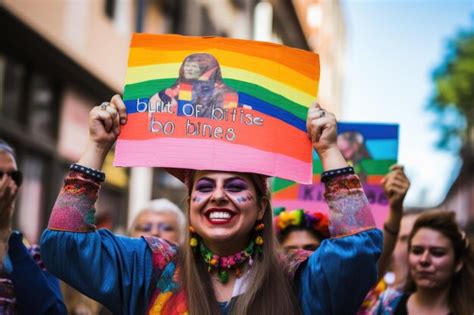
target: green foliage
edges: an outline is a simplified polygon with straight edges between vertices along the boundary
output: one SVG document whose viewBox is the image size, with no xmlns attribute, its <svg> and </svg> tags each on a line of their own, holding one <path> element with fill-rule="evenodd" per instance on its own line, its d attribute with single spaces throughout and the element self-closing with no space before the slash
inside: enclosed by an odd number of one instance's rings
<svg viewBox="0 0 474 315">
<path fill-rule="evenodd" d="M 438 114 L 439 118 L 437 125 L 442 133 L 438 146 L 445 149 L 451 149 L 460 142 L 465 144 L 474 140 L 469 136 L 473 129 L 474 121 L 474 28 L 467 31 L 461 31 L 454 40 L 450 41 L 448 47 L 448 52 L 443 62 L 433 73 L 434 85 L 434 93 L 430 101 L 428 108 Z"/>
</svg>

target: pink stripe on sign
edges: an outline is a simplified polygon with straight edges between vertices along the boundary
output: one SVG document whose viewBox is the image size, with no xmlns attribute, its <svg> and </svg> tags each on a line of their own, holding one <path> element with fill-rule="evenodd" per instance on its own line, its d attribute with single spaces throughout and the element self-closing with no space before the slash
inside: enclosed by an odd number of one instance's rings
<svg viewBox="0 0 474 315">
<path fill-rule="evenodd" d="M 272 200 L 272 207 L 284 207 L 288 210 L 303 209 L 308 210 L 317 211 L 328 214 L 328 206 L 326 202 L 320 201 L 315 201 L 293 200 Z M 388 215 L 388 207 L 378 204 L 371 204 L 371 211 L 374 217 L 376 224 L 377 228 L 383 229 L 383 224 Z"/>
<path fill-rule="evenodd" d="M 312 184 L 312 162 L 305 162 L 283 155 L 264 151 L 237 144 L 201 139 L 189 139 L 185 138 L 177 139 L 156 138 L 145 140 L 118 140 L 116 145 L 114 166 L 123 166 L 130 167 L 135 166 L 181 168 L 186 168 L 200 170 L 217 170 L 256 173 L 275 177 L 277 170 L 279 177 L 299 182 L 303 184 Z"/>
</svg>

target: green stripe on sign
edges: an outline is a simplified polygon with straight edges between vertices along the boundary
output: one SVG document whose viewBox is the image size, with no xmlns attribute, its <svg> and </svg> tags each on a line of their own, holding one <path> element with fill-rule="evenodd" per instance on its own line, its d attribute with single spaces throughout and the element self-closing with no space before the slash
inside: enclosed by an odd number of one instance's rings
<svg viewBox="0 0 474 315">
<path fill-rule="evenodd" d="M 240 92 L 253 96 L 282 109 L 292 114 L 301 119 L 306 120 L 307 112 L 308 108 L 300 105 L 278 94 L 272 92 L 260 86 L 246 82 L 232 79 L 224 79 L 224 82 L 230 87 Z"/>
<path fill-rule="evenodd" d="M 156 93 L 161 91 L 172 86 L 176 82 L 176 78 L 172 78 L 170 79 L 152 80 L 140 82 L 139 83 L 131 84 L 126 85 L 123 98 L 125 100 L 131 100 L 139 98 L 149 98 Z"/>
<path fill-rule="evenodd" d="M 322 164 L 320 160 L 313 160 L 313 175 L 316 174 L 321 174 L 323 172 L 323 168 Z"/>
<path fill-rule="evenodd" d="M 307 112 L 308 108 L 300 105 L 280 95 L 270 91 L 257 85 L 237 80 L 229 79 L 224 79 L 224 82 L 230 87 L 239 92 L 244 93 L 257 98 L 273 105 L 290 113 L 303 120 L 306 120 Z M 156 93 L 170 87 L 177 81 L 174 77 L 170 79 L 166 79 L 152 80 L 131 84 L 125 86 L 124 100 L 130 100 L 140 98 L 149 98 Z"/>
<path fill-rule="evenodd" d="M 281 190 L 289 187 L 296 184 L 295 182 L 279 178 L 274 178 L 272 184 L 272 190 L 273 192 L 277 192 Z"/>
<path fill-rule="evenodd" d="M 391 165 L 395 164 L 398 161 L 394 160 L 363 160 L 359 163 L 363 171 L 368 175 L 384 175 L 388 173 Z"/>
</svg>

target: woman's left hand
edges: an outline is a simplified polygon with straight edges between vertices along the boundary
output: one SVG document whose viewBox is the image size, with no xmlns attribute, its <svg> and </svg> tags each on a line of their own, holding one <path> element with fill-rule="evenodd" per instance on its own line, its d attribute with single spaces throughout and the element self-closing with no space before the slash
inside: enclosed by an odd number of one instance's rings
<svg viewBox="0 0 474 315">
<path fill-rule="evenodd" d="M 322 162 L 324 170 L 328 170 L 346 167 L 347 164 L 337 145 L 337 122 L 334 114 L 326 111 L 317 103 L 314 103 L 308 111 L 307 120 L 307 129 L 308 135 L 311 139 L 314 148 L 317 152 Z"/>
</svg>

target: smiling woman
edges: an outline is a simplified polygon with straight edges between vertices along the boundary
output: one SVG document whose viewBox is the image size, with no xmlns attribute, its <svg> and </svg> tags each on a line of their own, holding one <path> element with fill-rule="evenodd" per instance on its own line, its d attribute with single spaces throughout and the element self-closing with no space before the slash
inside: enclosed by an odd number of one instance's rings
<svg viewBox="0 0 474 315">
<path fill-rule="evenodd" d="M 78 164 L 74 164 L 53 209 L 47 230 L 43 234 L 44 261 L 51 270 L 65 281 L 108 307 L 113 313 L 128 314 L 326 314 L 354 314 L 376 278 L 376 261 L 380 253 L 382 244 L 381 232 L 375 228 L 369 204 L 358 178 L 348 166 L 336 144 L 336 122 L 334 115 L 315 105 L 308 111 L 307 128 L 314 147 L 320 156 L 325 172 L 322 176 L 326 186 L 325 196 L 330 208 L 330 224 L 331 238 L 322 241 L 320 250 L 315 252 L 297 251 L 287 256 L 277 256 L 267 181 L 265 175 L 222 171 L 184 170 L 181 179 L 188 188 L 187 231 L 184 245 L 179 248 L 157 237 L 147 236 L 140 239 L 117 236 L 106 230 L 96 230 L 93 220 L 95 203 L 103 176 L 99 170 L 106 156 L 127 118 L 123 102 L 117 94 L 104 110 L 97 106 L 91 111 L 89 125 L 90 130 L 89 143 Z M 357 281 L 357 288 L 346 285 Z"/>
</svg>

